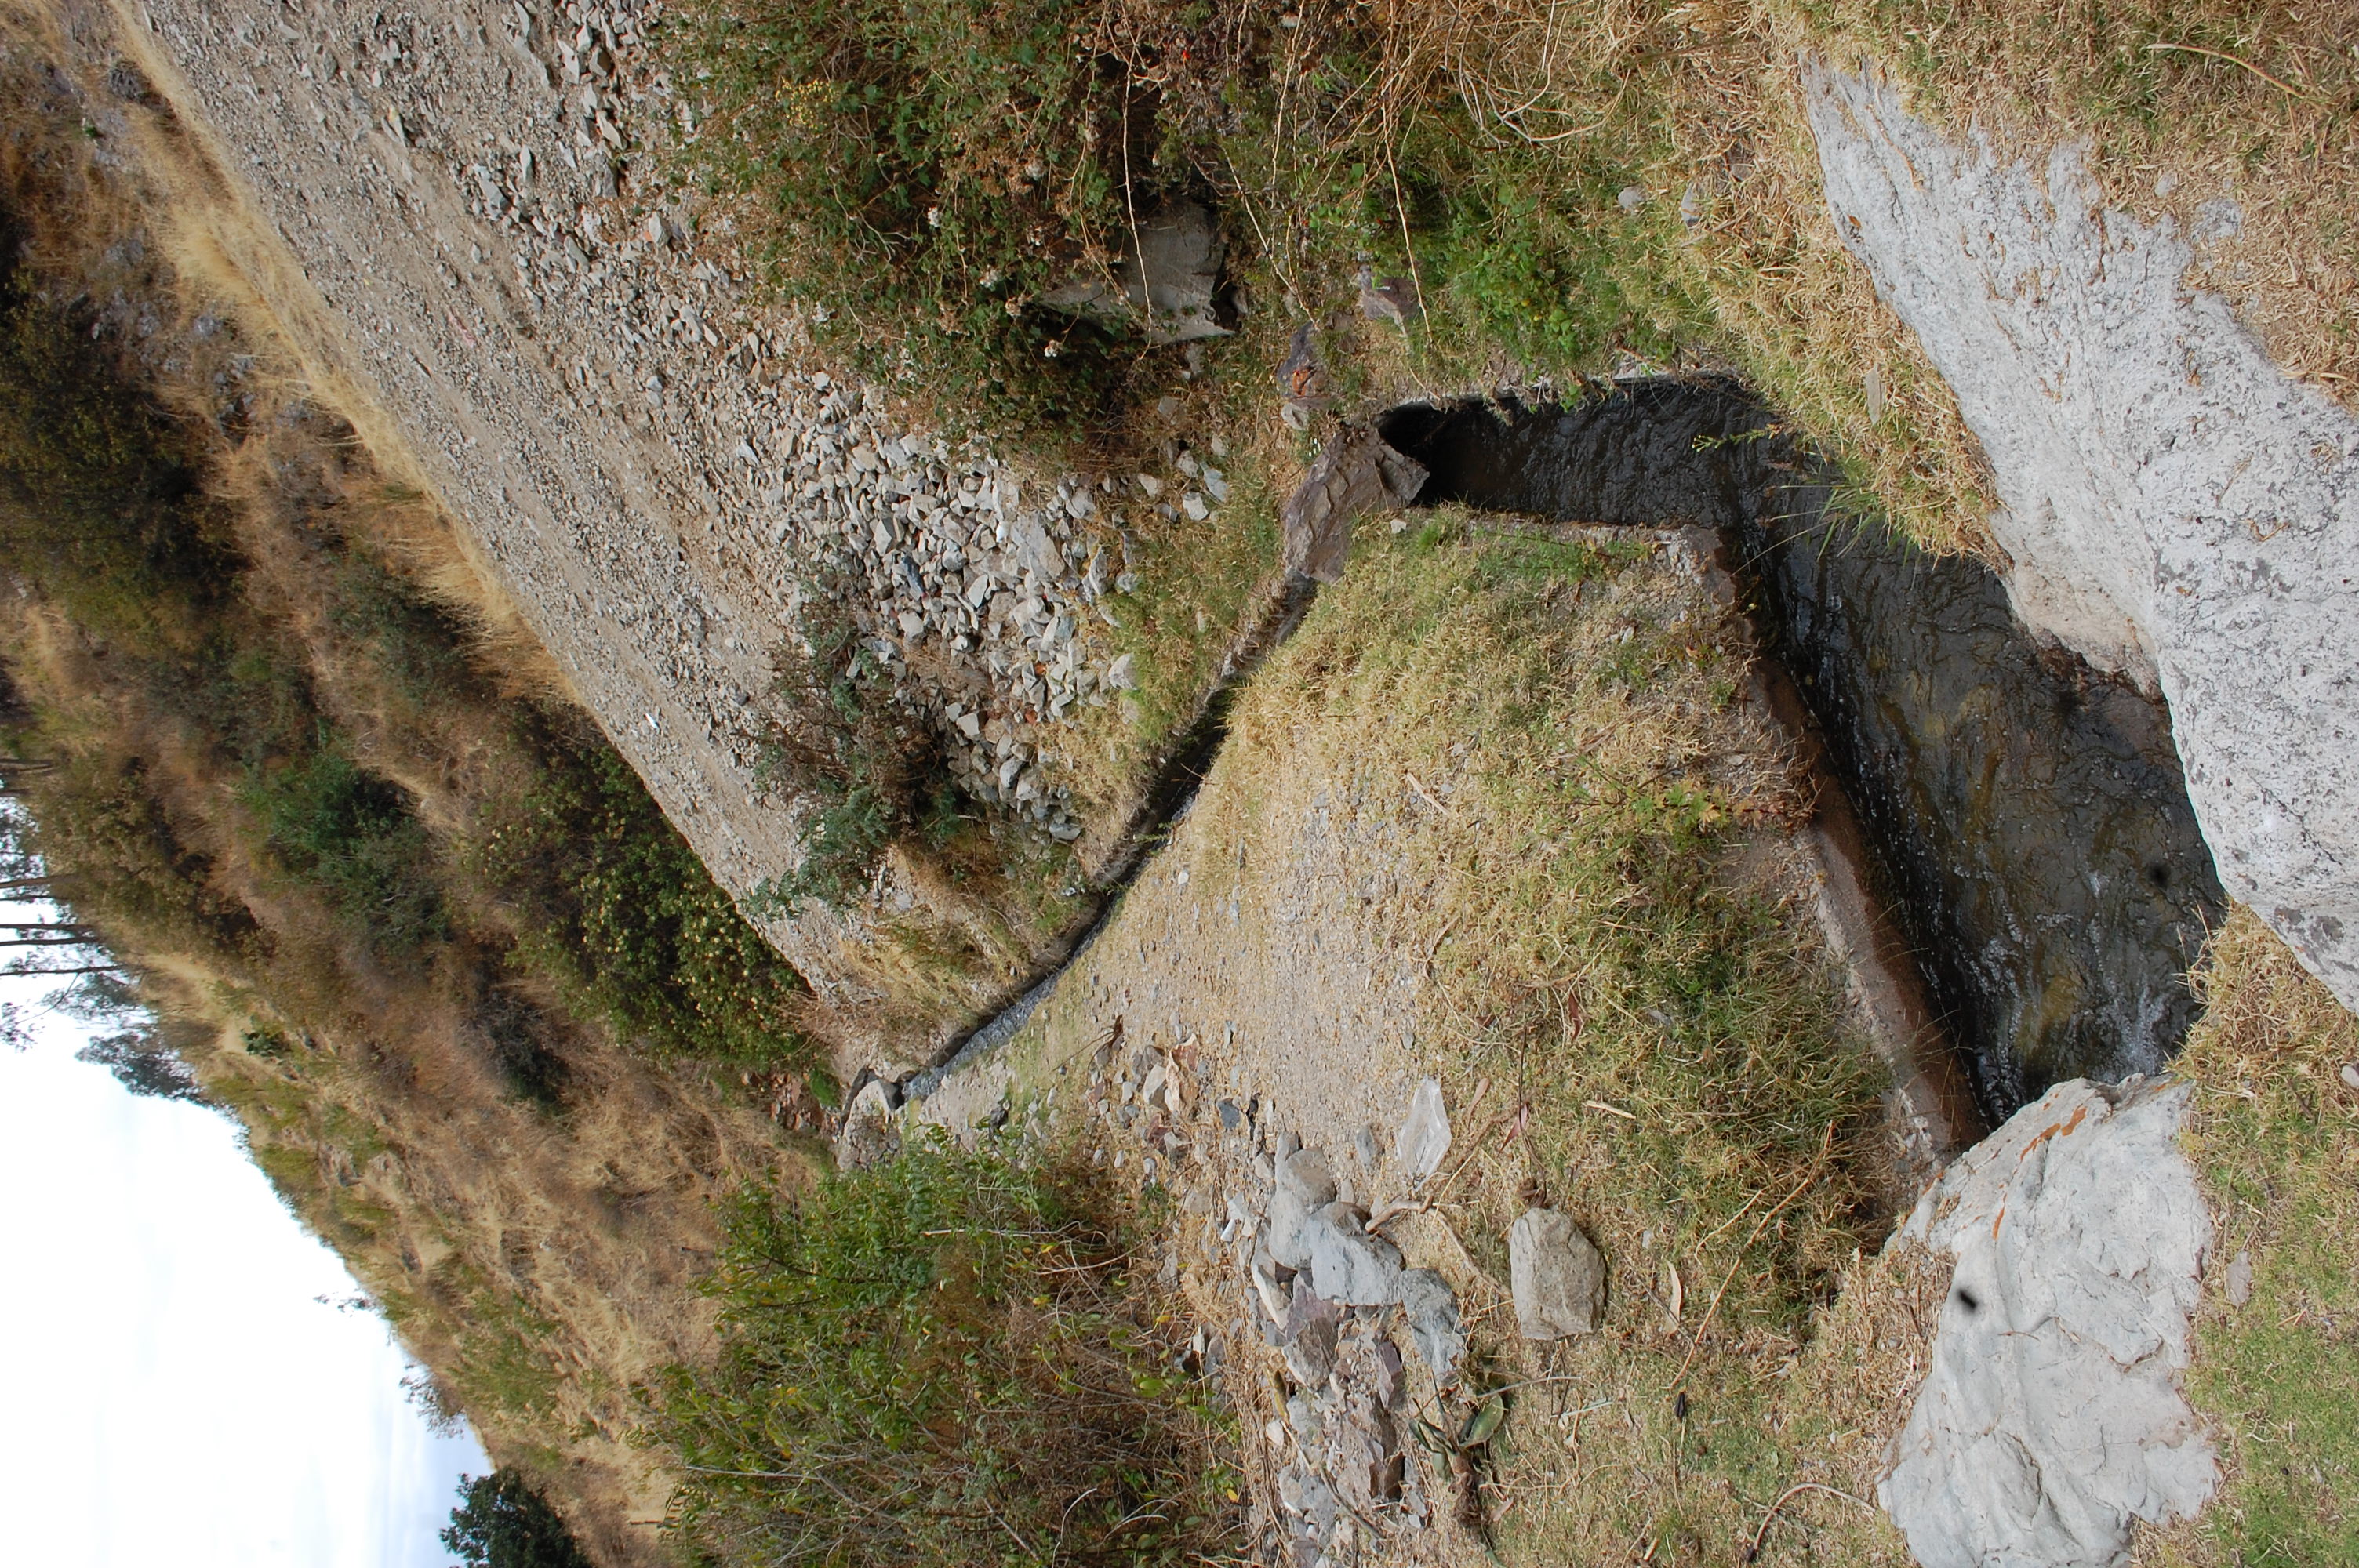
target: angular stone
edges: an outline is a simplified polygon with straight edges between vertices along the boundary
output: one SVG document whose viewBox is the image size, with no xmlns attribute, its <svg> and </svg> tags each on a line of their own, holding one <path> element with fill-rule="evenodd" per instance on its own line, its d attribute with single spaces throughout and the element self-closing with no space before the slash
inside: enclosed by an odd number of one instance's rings
<svg viewBox="0 0 2359 1568">
<path fill-rule="evenodd" d="M 1351 425 L 1331 440 L 1283 508 L 1284 563 L 1288 570 L 1327 584 L 1341 581 L 1348 555 L 1353 523 L 1359 514 L 1375 508 L 1397 509 L 1414 501 L 1429 476 L 1425 467 L 1389 446 L 1370 427 Z"/>
<path fill-rule="evenodd" d="M 1527 1339 L 1548 1340 L 1593 1332 L 1603 1309 L 1605 1294 L 1605 1264 L 1602 1254 L 1569 1217 L 1549 1208 L 1528 1209 L 1512 1226 L 1509 1240 L 1512 1294 L 1520 1330 Z"/>
<path fill-rule="evenodd" d="M 2106 1087 L 2078 1080 L 2059 1086 L 1962 1157 L 1922 1199 L 1899 1235 L 1954 1259 L 1951 1286 L 1939 1319 L 1930 1364 L 1878 1497 L 1925 1568 L 1975 1568 L 1999 1563 L 2104 1568 L 2126 1560 L 2133 1523 L 2191 1516 L 2209 1498 L 2218 1480 L 2212 1443 L 2180 1390 L 2211 1220 L 2194 1173 L 2176 1141 L 2190 1090 L 2164 1080 Z"/>
<path fill-rule="evenodd" d="M 1468 1348 L 1455 1297 L 1440 1274 L 1429 1269 L 1408 1270 L 1401 1277 L 1401 1301 L 1415 1346 L 1439 1381 L 1449 1382 Z M 1397 1386 L 1397 1360 L 1394 1369 Z"/>
<path fill-rule="evenodd" d="M 1332 1203 L 1303 1221 L 1299 1235 L 1314 1290 L 1329 1300 L 1349 1305 L 1386 1306 L 1399 1302 L 1403 1271 L 1401 1255 L 1389 1242 L 1365 1233 L 1358 1212 L 1344 1205 Z"/>
<path fill-rule="evenodd" d="M 1038 303 L 1052 310 L 1089 317 L 1125 333 L 1144 327 L 1149 343 L 1170 343 L 1227 334 L 1212 309 L 1224 253 L 1212 213 L 1198 203 L 1177 200 L 1141 216 L 1136 226 L 1136 251 L 1118 257 L 1105 274 L 1081 272 L 1039 297 Z"/>
<path fill-rule="evenodd" d="M 1268 1238 L 1272 1255 L 1288 1268 L 1300 1270 L 1308 1265 L 1308 1250 L 1300 1234 L 1305 1222 L 1336 1199 L 1335 1180 L 1323 1156 L 1314 1151 L 1296 1151 L 1277 1162 L 1276 1186 L 1270 1204 Z"/>
<path fill-rule="evenodd" d="M 1334 1303 L 1317 1294 L 1305 1279 L 1298 1278 L 1285 1315 L 1279 1325 L 1279 1340 L 1289 1372 L 1302 1387 L 1313 1389 L 1325 1385 L 1334 1371 L 1341 1315 Z"/>
<path fill-rule="evenodd" d="M 1374 1351 L 1375 1373 L 1371 1388 L 1378 1402 L 1388 1410 L 1397 1410 L 1406 1390 L 1403 1363 L 1397 1346 L 1388 1338 L 1377 1341 Z"/>
</svg>

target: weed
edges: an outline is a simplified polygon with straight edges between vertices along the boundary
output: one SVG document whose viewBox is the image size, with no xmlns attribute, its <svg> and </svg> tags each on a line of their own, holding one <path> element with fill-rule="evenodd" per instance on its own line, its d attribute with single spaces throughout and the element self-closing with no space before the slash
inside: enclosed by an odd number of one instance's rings
<svg viewBox="0 0 2359 1568">
<path fill-rule="evenodd" d="M 519 920 L 519 943 L 527 957 L 624 1036 L 662 1052 L 703 1055 L 750 1067 L 800 1064 L 803 1045 L 792 1020 L 803 990 L 800 980 L 716 884 L 620 757 L 576 717 L 544 714 L 519 726 L 529 766 L 515 791 L 486 804 L 484 831 L 466 851 L 466 860 Z"/>
<path fill-rule="evenodd" d="M 1152 157 L 1148 117 L 1131 127 L 1122 81 L 1078 31 L 1088 13 L 1064 0 L 904 5 L 896 0 L 827 0 L 820 5 L 734 0 L 674 23 L 682 54 L 713 108 L 689 152 L 700 172 L 753 215 L 785 287 L 833 316 L 834 339 L 889 374 L 908 357 L 949 384 L 962 406 L 995 409 L 996 425 L 1028 417 L 1066 422 L 1091 412 L 1119 366 L 1118 343 L 1100 327 L 1043 310 L 1034 301 L 1081 265 L 1103 270 L 1126 231 L 1124 168 L 1135 153 L 1142 168 Z"/>
<path fill-rule="evenodd" d="M 1131 1243 L 1106 1194 L 1080 1172 L 935 1143 L 909 1150 L 887 1165 L 835 1178 L 790 1207 L 765 1194 L 743 1194 L 728 1212 L 728 1239 L 709 1288 L 723 1303 L 724 1346 L 717 1367 L 674 1370 L 666 1386 L 659 1428 L 687 1474 L 674 1513 L 690 1540 L 720 1563 L 1192 1562 L 1219 1548 L 1234 1516 L 1214 1502 L 1223 1474 L 1206 1459 L 1209 1422 L 1144 1281 L 1129 1270 Z"/>
<path fill-rule="evenodd" d="M 807 655 L 782 669 L 775 690 L 785 712 L 772 736 L 764 773 L 774 781 L 789 781 L 803 793 L 807 806 L 800 862 L 791 871 L 767 881 L 756 896 L 756 906 L 789 915 L 812 900 L 837 910 L 850 909 L 867 892 L 887 850 L 907 841 L 939 849 L 957 833 L 963 802 L 950 776 L 936 734 L 897 704 L 894 677 L 833 594 L 805 612 L 801 630 Z"/>
<path fill-rule="evenodd" d="M 412 959 L 449 936 L 451 925 L 435 881 L 429 838 L 406 792 L 358 767 L 328 734 L 308 754 L 250 773 L 243 798 L 262 820 L 267 841 L 289 871 L 318 892 L 363 942 L 378 954 Z"/>
</svg>

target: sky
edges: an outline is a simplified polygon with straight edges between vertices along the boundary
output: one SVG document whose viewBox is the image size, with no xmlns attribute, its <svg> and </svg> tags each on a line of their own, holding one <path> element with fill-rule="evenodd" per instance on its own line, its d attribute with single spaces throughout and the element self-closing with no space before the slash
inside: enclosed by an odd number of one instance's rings
<svg viewBox="0 0 2359 1568">
<path fill-rule="evenodd" d="M 491 1468 L 472 1432 L 438 1435 L 399 1386 L 410 1363 L 339 1259 L 300 1226 L 245 1153 L 234 1121 L 201 1106 L 130 1094 L 105 1067 L 73 1059 L 97 1027 L 48 1015 L 27 1049 L 0 1051 L 0 1504 L 10 1561 L 60 1568 L 443 1568 L 452 1558 L 439 1543 L 462 1475 Z M 0 1000 L 32 1004 L 54 983 L 0 978 Z"/>
</svg>

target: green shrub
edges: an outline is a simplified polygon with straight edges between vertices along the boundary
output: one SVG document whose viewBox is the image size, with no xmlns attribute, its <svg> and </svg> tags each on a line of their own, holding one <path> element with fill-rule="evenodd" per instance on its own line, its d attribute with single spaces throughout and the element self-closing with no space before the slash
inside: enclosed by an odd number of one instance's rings
<svg viewBox="0 0 2359 1568">
<path fill-rule="evenodd" d="M 1059 0 L 730 0 L 677 19 L 679 49 L 710 109 L 690 157 L 701 175 L 764 222 L 774 271 L 789 293 L 829 308 L 841 343 L 890 371 L 906 350 L 955 403 L 995 408 L 997 423 L 1028 416 L 1060 421 L 1089 412 L 1117 367 L 1118 344 L 1098 330 L 1029 304 L 1074 271 L 1117 251 L 1127 230 L 1125 160 L 1141 176 L 1152 167 L 1152 99 L 1139 91 L 1125 138 L 1121 73 L 1090 35 L 1093 10 Z M 1132 200 L 1153 203 L 1143 179 L 1133 179 Z"/>
<path fill-rule="evenodd" d="M 488 811 L 485 829 L 469 849 L 468 860 L 494 892 L 521 915 L 521 944 L 527 956 L 622 1034 L 662 1052 L 705 1055 L 756 1066 L 799 1062 L 805 1047 L 792 1022 L 804 989 L 800 979 L 744 916 L 660 812 L 620 755 L 580 721 L 543 714 L 519 728 L 519 747 L 535 761 L 534 775 Z"/>
<path fill-rule="evenodd" d="M 68 611 L 95 637 L 152 652 L 185 639 L 198 609 L 234 580 L 240 563 L 200 489 L 194 463 L 170 420 L 118 377 L 87 309 L 61 304 L 39 293 L 16 259 L 18 235 L 0 214 L 0 562 Z"/>
<path fill-rule="evenodd" d="M 489 1476 L 462 1477 L 460 1504 L 452 1509 L 451 1524 L 440 1532 L 440 1543 L 471 1568 L 592 1568 L 591 1560 L 582 1550 L 562 1519 L 521 1475 L 504 1466 Z"/>
<path fill-rule="evenodd" d="M 437 881 L 434 849 L 406 791 L 360 768 L 323 727 L 310 753 L 254 770 L 243 795 L 265 826 L 268 844 L 291 873 L 314 891 L 382 957 L 408 957 L 449 936 L 451 926 Z"/>
<path fill-rule="evenodd" d="M 1233 1483 L 1208 1457 L 1209 1427 L 1194 1384 L 1176 1368 L 1142 1281 L 1126 1271 L 1133 1239 L 1114 1218 L 1115 1201 L 1076 1172 L 936 1143 L 868 1171 L 838 1176 L 790 1207 L 761 1193 L 743 1194 L 726 1214 L 728 1237 L 708 1289 L 723 1303 L 723 1349 L 715 1366 L 669 1373 L 658 1425 L 689 1475 L 675 1509 L 689 1539 L 719 1562 L 939 1564 L 1199 1561 L 1217 1553 L 1231 1515 L 1215 1498 Z"/>
<path fill-rule="evenodd" d="M 810 900 L 838 910 L 849 909 L 866 892 L 884 855 L 897 843 L 916 836 L 940 838 L 937 828 L 955 823 L 960 804 L 935 736 L 894 702 L 892 677 L 847 615 L 806 611 L 802 631 L 810 654 L 801 664 L 782 671 L 775 693 L 785 711 L 770 740 L 765 776 L 801 790 L 808 808 L 801 861 L 794 870 L 765 883 L 757 895 L 762 907 L 792 916 Z"/>
</svg>

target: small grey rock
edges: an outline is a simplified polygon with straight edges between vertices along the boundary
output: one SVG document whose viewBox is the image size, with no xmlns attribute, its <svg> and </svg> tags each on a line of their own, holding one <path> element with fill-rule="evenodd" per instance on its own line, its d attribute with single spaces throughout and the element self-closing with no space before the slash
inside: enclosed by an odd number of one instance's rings
<svg viewBox="0 0 2359 1568">
<path fill-rule="evenodd" d="M 1509 1240 L 1512 1294 L 1521 1333 L 1528 1339 L 1549 1340 L 1594 1331 L 1605 1300 L 1605 1265 L 1602 1254 L 1569 1217 L 1549 1208 L 1532 1208 L 1519 1217 L 1511 1229 Z"/>
<path fill-rule="evenodd" d="M 1448 1382 L 1466 1352 L 1467 1343 L 1454 1295 L 1438 1271 L 1420 1269 L 1404 1271 L 1400 1282 L 1401 1301 L 1415 1345 L 1439 1381 Z M 1395 1387 L 1398 1384 L 1397 1350 L 1393 1350 Z M 1388 1343 L 1383 1349 L 1394 1349 Z"/>
<path fill-rule="evenodd" d="M 1288 1371 L 1301 1387 L 1315 1389 L 1327 1383 L 1334 1370 L 1341 1318 L 1335 1305 L 1316 1293 L 1305 1280 L 1298 1278 L 1286 1318 L 1279 1327 L 1280 1342 Z"/>
<path fill-rule="evenodd" d="M 1302 1222 L 1299 1236 L 1314 1289 L 1330 1300 L 1351 1305 L 1386 1305 L 1400 1300 L 1402 1257 L 1390 1243 L 1364 1232 L 1359 1214 L 1345 1205 L 1331 1204 Z"/>
<path fill-rule="evenodd" d="M 1378 1340 L 1375 1349 L 1375 1376 L 1371 1387 L 1378 1403 L 1389 1410 L 1397 1410 L 1406 1391 L 1403 1362 L 1397 1347 L 1389 1340 Z"/>
<path fill-rule="evenodd" d="M 1337 1197 L 1336 1183 L 1325 1158 L 1317 1152 L 1299 1149 L 1277 1161 L 1276 1186 L 1269 1206 L 1268 1239 L 1274 1257 L 1290 1268 L 1300 1269 L 1307 1265 L 1308 1252 L 1301 1234 L 1306 1222 Z"/>
</svg>

